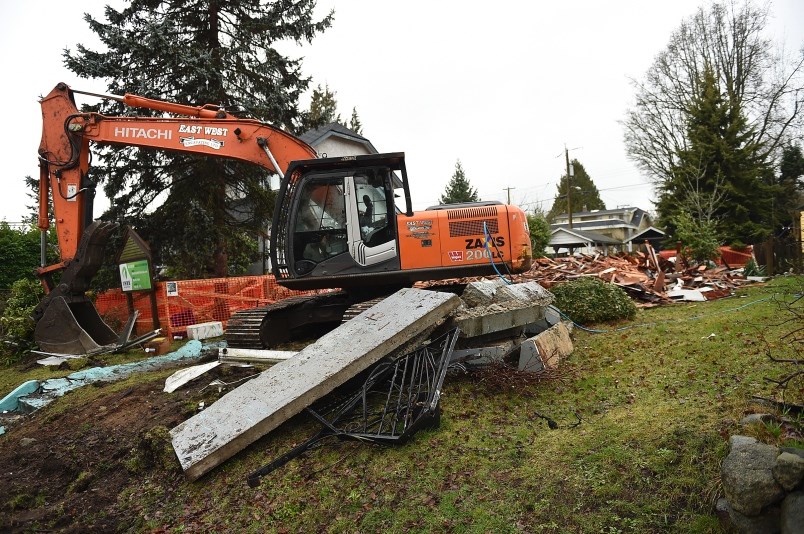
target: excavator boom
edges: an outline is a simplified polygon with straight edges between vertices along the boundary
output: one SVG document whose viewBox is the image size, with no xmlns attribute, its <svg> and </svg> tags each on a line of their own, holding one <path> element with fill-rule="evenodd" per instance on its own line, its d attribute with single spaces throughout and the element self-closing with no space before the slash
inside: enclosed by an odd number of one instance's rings
<svg viewBox="0 0 804 534">
<path fill-rule="evenodd" d="M 114 224 L 93 222 L 94 185 L 88 179 L 90 142 L 152 148 L 246 161 L 282 175 L 293 160 L 316 158 L 316 153 L 309 145 L 280 129 L 258 120 L 237 118 L 214 104 L 196 107 L 149 99 L 130 94 L 114 98 L 130 106 L 183 115 L 178 117 L 105 116 L 97 113 L 82 113 L 76 107 L 73 92 L 66 84 L 60 83 L 40 101 L 43 121 L 42 137 L 39 149 L 40 171 L 38 225 L 44 236 L 49 227 L 48 203 L 52 200 L 61 257 L 60 263 L 46 267 L 44 257 L 38 271 L 47 295 L 35 309 L 33 317 L 36 322 L 35 339 L 42 351 L 64 354 L 83 354 L 96 352 L 119 341 L 116 334 L 107 326 L 85 294 L 104 257 L 103 251 Z M 52 274 L 62 271 L 58 287 L 53 282 Z"/>
</svg>

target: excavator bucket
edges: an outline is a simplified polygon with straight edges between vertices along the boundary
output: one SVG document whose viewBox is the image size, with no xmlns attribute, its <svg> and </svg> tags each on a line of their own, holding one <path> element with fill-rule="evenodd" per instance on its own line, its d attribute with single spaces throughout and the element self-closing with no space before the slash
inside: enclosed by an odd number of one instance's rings
<svg viewBox="0 0 804 534">
<path fill-rule="evenodd" d="M 84 232 L 74 258 L 67 263 L 58 286 L 49 292 L 34 310 L 33 317 L 36 322 L 34 338 L 40 350 L 51 353 L 81 355 L 102 352 L 110 345 L 114 345 L 120 342 L 119 337 L 101 318 L 94 305 L 86 295 L 91 281 L 103 262 L 105 245 L 116 225 L 112 223 L 94 221 Z"/>
<path fill-rule="evenodd" d="M 51 300 L 43 316 L 36 325 L 35 334 L 36 343 L 42 351 L 60 354 L 82 355 L 102 352 L 105 346 L 118 342 L 118 336 L 102 319 L 93 304 L 87 297 L 68 303 L 64 297 L 57 297 Z"/>
</svg>

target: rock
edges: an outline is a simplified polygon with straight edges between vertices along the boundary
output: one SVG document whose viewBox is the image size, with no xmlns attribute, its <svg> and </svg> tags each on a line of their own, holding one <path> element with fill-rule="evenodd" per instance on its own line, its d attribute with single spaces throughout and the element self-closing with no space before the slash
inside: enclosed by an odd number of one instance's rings
<svg viewBox="0 0 804 534">
<path fill-rule="evenodd" d="M 758 516 L 764 507 L 779 502 L 784 496 L 784 490 L 774 477 L 772 471 L 779 453 L 778 448 L 760 443 L 748 443 L 743 440 L 736 440 L 734 435 L 730 441 L 732 445 L 730 453 L 725 459 L 721 468 L 721 478 L 725 495 L 733 509 L 746 516 L 753 517 Z"/>
<path fill-rule="evenodd" d="M 20 446 L 23 447 L 27 447 L 31 445 L 37 441 L 35 438 L 29 438 L 25 437 L 27 438 L 21 438 L 20 441 Z"/>
<path fill-rule="evenodd" d="M 733 507 L 729 506 L 728 509 L 730 520 L 740 534 L 772 534 L 780 532 L 781 514 L 779 506 L 772 506 L 762 514 L 754 517 L 747 516 L 735 510 Z"/>
<path fill-rule="evenodd" d="M 756 439 L 751 437 L 738 435 L 732 435 L 729 440 L 730 451 L 733 451 L 737 448 L 746 445 L 752 445 L 758 443 Z"/>
<path fill-rule="evenodd" d="M 782 447 L 780 450 L 783 452 L 785 452 L 796 455 L 803 459 L 804 459 L 804 449 L 800 448 L 790 447 Z"/>
<path fill-rule="evenodd" d="M 798 491 L 789 494 L 783 502 L 781 508 L 780 525 L 782 534 L 804 534 L 804 492 Z"/>
<path fill-rule="evenodd" d="M 774 421 L 775 417 L 771 414 L 763 413 L 754 413 L 746 416 L 741 420 L 740 425 L 746 426 L 757 423 L 762 423 L 762 424 Z"/>
<path fill-rule="evenodd" d="M 782 452 L 777 458 L 776 463 L 772 471 L 777 482 L 787 491 L 791 491 L 797 487 L 804 479 L 804 458 L 788 452 Z"/>
</svg>

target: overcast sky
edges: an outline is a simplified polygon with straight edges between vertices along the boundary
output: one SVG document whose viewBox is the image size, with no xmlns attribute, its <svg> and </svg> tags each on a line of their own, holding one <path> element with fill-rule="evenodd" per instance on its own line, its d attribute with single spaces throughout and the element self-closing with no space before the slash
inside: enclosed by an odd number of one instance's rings
<svg viewBox="0 0 804 534">
<path fill-rule="evenodd" d="M 483 200 L 508 200 L 525 208 L 550 208 L 564 165 L 564 146 L 582 163 L 600 191 L 607 208 L 629 205 L 652 211 L 652 187 L 626 156 L 620 122 L 635 93 L 628 80 L 642 77 L 680 22 L 709 1 L 573 0 L 558 2 L 508 1 L 493 2 L 437 1 L 319 0 L 320 13 L 335 9 L 334 25 L 307 47 L 286 50 L 303 58 L 303 72 L 335 92 L 342 117 L 348 119 L 354 106 L 363 124 L 363 133 L 380 152 L 405 152 L 415 210 L 436 204 L 460 159 L 466 175 Z M 62 66 L 62 50 L 82 43 L 97 48 L 97 41 L 82 18 L 84 11 L 102 19 L 103 5 L 122 6 L 120 0 L 69 2 L 50 0 L 0 3 L 0 65 L 4 74 L 0 98 L 6 110 L 6 127 L 1 130 L 4 187 L 0 196 L 0 221 L 17 222 L 29 211 L 24 176 L 38 176 L 37 149 L 42 129 L 38 98 L 47 93 L 60 81 L 75 88 L 104 91 L 104 83 L 79 79 Z M 800 0 L 773 0 L 770 36 L 794 50 L 804 45 L 804 3 Z M 102 198 L 96 206 L 96 216 L 109 204 Z"/>
</svg>

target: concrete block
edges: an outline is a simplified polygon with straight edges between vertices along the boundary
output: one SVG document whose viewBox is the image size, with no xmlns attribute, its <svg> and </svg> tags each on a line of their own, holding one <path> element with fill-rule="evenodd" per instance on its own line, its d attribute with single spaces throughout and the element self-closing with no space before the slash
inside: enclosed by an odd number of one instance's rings
<svg viewBox="0 0 804 534">
<path fill-rule="evenodd" d="M 461 301 L 456 295 L 409 288 L 399 291 L 306 347 L 295 356 L 268 369 L 255 378 L 227 394 L 206 409 L 171 430 L 172 444 L 187 477 L 194 480 L 206 473 L 376 362 L 433 329 L 460 305 Z"/>
<path fill-rule="evenodd" d="M 470 307 L 485 306 L 492 303 L 496 292 L 499 288 L 506 285 L 505 281 L 498 279 L 492 280 L 483 280 L 469 283 L 464 290 L 461 297 L 465 304 Z"/>
<path fill-rule="evenodd" d="M 494 295 L 494 302 L 500 303 L 504 302 L 513 301 L 521 302 L 523 306 L 528 305 L 549 306 L 554 300 L 554 295 L 537 282 L 533 281 L 527 283 L 506 285 L 499 288 Z"/>
<path fill-rule="evenodd" d="M 548 369 L 553 369 L 557 367 L 562 359 L 572 353 L 573 347 L 566 324 L 562 322 L 525 341 L 520 348 L 519 371 L 538 372 Z"/>
<path fill-rule="evenodd" d="M 455 325 L 461 329 L 461 335 L 466 338 L 470 338 L 505 331 L 524 326 L 544 318 L 544 308 L 540 306 L 533 306 L 510 309 L 496 304 L 486 307 L 474 308 L 463 313 L 455 318 Z"/>
<path fill-rule="evenodd" d="M 218 321 L 214 321 L 212 322 L 200 323 L 188 326 L 187 329 L 187 335 L 190 340 L 201 340 L 210 338 L 223 336 L 223 329 L 222 322 Z"/>
</svg>

